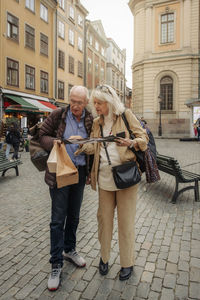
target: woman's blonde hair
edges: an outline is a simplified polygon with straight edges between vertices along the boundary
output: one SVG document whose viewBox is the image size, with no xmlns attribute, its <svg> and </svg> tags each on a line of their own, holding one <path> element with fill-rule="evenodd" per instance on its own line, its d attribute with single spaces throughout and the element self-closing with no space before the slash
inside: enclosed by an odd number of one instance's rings
<svg viewBox="0 0 200 300">
<path fill-rule="evenodd" d="M 106 102 L 108 103 L 109 111 L 109 115 L 116 114 L 114 115 L 119 115 L 123 113 L 125 109 L 124 105 L 120 100 L 118 96 L 113 88 L 106 84 L 101 84 L 103 85 L 98 85 L 92 92 L 90 98 L 90 102 L 92 109 L 92 111 L 96 111 L 94 105 L 94 99 L 97 99 L 101 101 Z"/>
</svg>

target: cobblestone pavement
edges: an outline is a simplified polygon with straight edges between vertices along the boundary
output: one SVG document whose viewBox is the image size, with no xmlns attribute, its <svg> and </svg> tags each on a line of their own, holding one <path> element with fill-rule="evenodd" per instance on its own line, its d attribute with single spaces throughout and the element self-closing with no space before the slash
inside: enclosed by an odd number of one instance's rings
<svg viewBox="0 0 200 300">
<path fill-rule="evenodd" d="M 0 299 L 68 299 L 72 300 L 91 299 L 99 300 L 138 299 L 166 300 L 177 299 L 200 299 L 200 202 L 194 202 L 194 192 L 190 190 L 181 195 L 176 204 L 170 203 L 175 184 L 174 178 L 161 172 L 161 181 L 157 183 L 147 186 L 144 179 L 141 183 L 137 206 L 136 225 L 136 258 L 133 275 L 127 282 L 119 282 L 118 273 L 120 269 L 117 236 L 117 227 L 115 221 L 109 274 L 103 278 L 98 272 L 99 254 L 99 245 L 97 237 L 97 229 L 96 212 L 98 203 L 97 194 L 88 187 L 85 191 L 77 237 L 77 248 L 87 261 L 87 268 L 79 269 L 68 262 L 64 262 L 62 284 L 58 291 L 50 293 L 47 289 L 47 279 L 50 271 L 49 258 L 49 236 L 50 204 L 48 189 L 43 180 L 44 174 L 37 171 L 29 160 L 29 153 L 22 153 L 23 165 L 19 166 L 20 177 L 16 177 L 13 170 L 9 170 L 5 178 L 0 178 L 0 205 L 1 209 L 0 228 Z M 158 151 L 162 154 L 175 156 L 185 168 L 194 172 L 200 173 L 200 144 L 196 142 L 181 142 L 177 140 L 166 140 L 158 139 L 157 143 Z"/>
</svg>

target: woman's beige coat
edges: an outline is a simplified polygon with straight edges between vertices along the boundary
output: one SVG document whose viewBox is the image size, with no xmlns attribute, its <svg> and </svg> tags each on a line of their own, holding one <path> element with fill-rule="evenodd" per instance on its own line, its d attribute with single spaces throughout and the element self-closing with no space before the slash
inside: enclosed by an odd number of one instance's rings
<svg viewBox="0 0 200 300">
<path fill-rule="evenodd" d="M 125 113 L 128 122 L 131 130 L 135 136 L 135 142 L 137 142 L 138 147 L 135 149 L 144 151 L 147 149 L 148 137 L 145 130 L 141 127 L 140 123 L 131 111 L 131 110 L 127 109 Z M 80 150 L 76 151 L 76 154 L 81 154 L 79 153 L 84 152 L 87 154 L 94 154 L 94 160 L 91 173 L 91 183 L 92 189 L 96 190 L 96 185 L 98 177 L 99 162 L 100 154 L 100 143 L 96 143 L 92 144 L 84 144 Z M 126 138 L 129 138 L 129 133 L 121 116 L 114 115 L 114 119 L 112 129 L 112 134 L 115 135 L 118 133 L 125 131 Z M 127 147 L 118 146 L 117 148 L 119 152 L 120 158 L 122 163 L 129 161 L 135 161 L 136 157 L 134 153 Z M 93 124 L 92 131 L 90 136 L 91 138 L 96 137 L 101 137 L 100 126 L 100 123 L 103 127 L 104 121 L 103 115 L 94 119 Z"/>
</svg>

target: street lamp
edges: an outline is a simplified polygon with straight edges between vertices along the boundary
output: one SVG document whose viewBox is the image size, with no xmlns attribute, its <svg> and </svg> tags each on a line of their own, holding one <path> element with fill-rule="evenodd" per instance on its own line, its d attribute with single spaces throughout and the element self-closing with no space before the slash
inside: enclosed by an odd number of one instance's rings
<svg viewBox="0 0 200 300">
<path fill-rule="evenodd" d="M 163 99 L 163 96 L 160 94 L 158 97 L 160 107 L 159 114 L 159 121 L 158 132 L 158 136 L 162 136 L 162 131 L 161 116 L 161 107 Z"/>
</svg>

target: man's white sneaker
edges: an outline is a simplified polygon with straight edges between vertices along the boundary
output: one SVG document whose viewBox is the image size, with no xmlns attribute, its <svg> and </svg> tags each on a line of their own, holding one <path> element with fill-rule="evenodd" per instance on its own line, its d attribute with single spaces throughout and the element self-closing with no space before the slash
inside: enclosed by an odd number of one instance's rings
<svg viewBox="0 0 200 300">
<path fill-rule="evenodd" d="M 66 253 L 64 250 L 63 255 L 64 259 L 68 260 L 74 263 L 76 266 L 81 267 L 85 267 L 86 263 L 85 259 L 78 254 L 75 250 L 71 250 L 71 251 Z"/>
<path fill-rule="evenodd" d="M 59 287 L 61 279 L 61 276 L 62 268 L 60 264 L 52 264 L 52 270 L 48 280 L 48 289 L 51 291 L 56 291 Z"/>
</svg>

